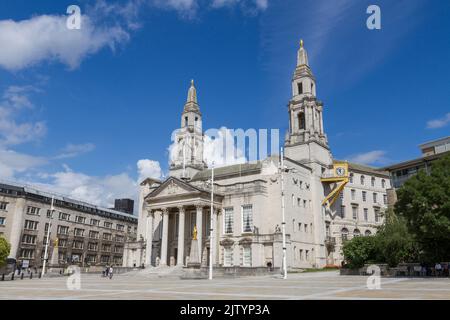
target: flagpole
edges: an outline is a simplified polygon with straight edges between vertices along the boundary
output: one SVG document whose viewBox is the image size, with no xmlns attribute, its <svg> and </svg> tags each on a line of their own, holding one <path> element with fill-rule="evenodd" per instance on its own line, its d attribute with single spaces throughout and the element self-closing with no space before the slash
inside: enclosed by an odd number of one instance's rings
<svg viewBox="0 0 450 320">
<path fill-rule="evenodd" d="M 47 232 L 45 249 L 44 256 L 43 266 L 42 271 L 42 276 L 44 276 L 46 267 L 46 263 L 48 254 L 48 248 L 50 240 L 49 237 L 50 237 L 51 221 L 53 215 L 54 209 L 54 198 L 52 195 L 51 204 L 51 209 L 50 207 L 51 214 L 49 219 L 49 223 Z"/>
<path fill-rule="evenodd" d="M 210 253 L 209 274 L 209 280 L 212 280 L 213 272 L 213 243 L 214 245 L 213 236 L 213 219 L 214 211 L 213 204 L 214 184 L 214 162 L 212 162 L 211 181 L 211 198 L 210 219 Z"/>
</svg>

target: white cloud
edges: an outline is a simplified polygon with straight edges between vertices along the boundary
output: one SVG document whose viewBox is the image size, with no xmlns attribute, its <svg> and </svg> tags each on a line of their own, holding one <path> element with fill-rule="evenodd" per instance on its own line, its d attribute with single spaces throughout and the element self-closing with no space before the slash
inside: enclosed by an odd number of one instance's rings
<svg viewBox="0 0 450 320">
<path fill-rule="evenodd" d="M 87 143 L 85 144 L 70 144 L 66 145 L 66 147 L 62 149 L 60 154 L 59 155 L 55 157 L 55 159 L 59 159 L 72 158 L 80 155 L 86 153 L 93 151 L 95 149 L 95 145 L 91 143 Z"/>
<path fill-rule="evenodd" d="M 387 158 L 385 157 L 386 153 L 385 151 L 379 150 L 376 150 L 368 152 L 353 155 L 347 158 L 351 159 L 349 161 L 362 164 L 383 164 L 387 162 Z"/>
<path fill-rule="evenodd" d="M 23 21 L 3 20 L 0 21 L 0 62 L 0 66 L 11 71 L 18 70 L 47 61 L 49 62 L 58 61 L 68 66 L 72 69 L 77 67 L 86 56 L 97 52 L 104 47 L 110 47 L 113 51 L 115 46 L 129 39 L 129 34 L 125 29 L 118 25 L 108 27 L 95 25 L 95 21 L 90 17 L 86 15 L 82 15 L 81 29 L 77 30 L 69 30 L 66 26 L 66 20 L 68 16 L 62 15 L 39 15 Z"/>
<path fill-rule="evenodd" d="M 41 157 L 37 157 L 21 153 L 16 152 L 12 150 L 8 150 L 0 149 L 0 178 L 5 179 L 14 179 L 16 174 L 25 172 L 43 165 L 47 164 L 47 160 Z"/>
<path fill-rule="evenodd" d="M 205 133 L 204 146 L 204 161 L 207 163 L 208 167 L 211 167 L 213 162 L 215 167 L 219 167 L 236 164 L 245 163 L 246 161 L 245 152 L 236 145 L 234 137 L 231 130 L 223 127 L 218 131 L 214 133 L 214 139 L 212 135 L 208 135 L 209 130 Z"/>
<path fill-rule="evenodd" d="M 0 146 L 21 144 L 22 143 L 38 140 L 44 136 L 46 132 L 46 126 L 44 122 L 40 121 L 36 122 L 30 121 L 25 121 L 18 123 L 17 119 L 21 114 L 22 111 L 27 110 L 26 115 L 29 115 L 29 110 L 34 108 L 34 106 L 29 99 L 29 93 L 38 90 L 31 86 L 26 86 L 22 87 L 16 86 L 11 86 L 4 91 L 3 98 L 0 102 Z"/>
<path fill-rule="evenodd" d="M 158 161 L 155 161 L 147 159 L 142 159 L 137 162 L 138 174 L 138 182 L 140 182 L 147 178 L 150 178 L 161 179 L 163 174 L 160 165 Z"/>
<path fill-rule="evenodd" d="M 268 5 L 268 0 L 213 0 L 212 7 L 214 8 L 218 8 L 228 6 L 232 6 L 238 4 L 248 5 L 252 5 L 256 7 L 256 9 L 260 10 L 264 10 L 267 9 Z"/>
<path fill-rule="evenodd" d="M 434 129 L 441 128 L 447 126 L 450 122 L 450 113 L 447 113 L 446 115 L 441 118 L 428 121 L 427 124 L 427 128 L 430 129 Z"/>
</svg>

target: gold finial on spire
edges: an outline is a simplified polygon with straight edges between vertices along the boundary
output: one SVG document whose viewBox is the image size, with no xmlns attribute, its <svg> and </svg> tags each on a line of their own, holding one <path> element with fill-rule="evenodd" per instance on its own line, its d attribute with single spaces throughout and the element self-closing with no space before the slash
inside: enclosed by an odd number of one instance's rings
<svg viewBox="0 0 450 320">
<path fill-rule="evenodd" d="M 304 43 L 302 38 L 300 41 L 300 47 L 303 48 Z"/>
</svg>

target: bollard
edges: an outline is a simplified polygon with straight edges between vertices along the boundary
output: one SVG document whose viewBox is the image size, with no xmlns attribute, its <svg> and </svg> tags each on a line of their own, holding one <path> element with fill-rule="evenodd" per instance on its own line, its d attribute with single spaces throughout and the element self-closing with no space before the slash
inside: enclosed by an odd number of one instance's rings
<svg viewBox="0 0 450 320">
<path fill-rule="evenodd" d="M 34 278 L 33 277 L 33 272 L 31 272 L 30 275 L 30 279 Z"/>
<path fill-rule="evenodd" d="M 4 281 L 5 279 L 5 274 L 2 274 L 2 278 L 1 281 Z"/>
<path fill-rule="evenodd" d="M 14 280 L 14 271 L 11 276 L 11 280 Z"/>
<path fill-rule="evenodd" d="M 24 273 L 21 273 L 21 279 L 22 281 L 24 277 Z"/>
<path fill-rule="evenodd" d="M 42 276 L 42 272 L 39 272 L 38 277 L 40 280 Z"/>
</svg>

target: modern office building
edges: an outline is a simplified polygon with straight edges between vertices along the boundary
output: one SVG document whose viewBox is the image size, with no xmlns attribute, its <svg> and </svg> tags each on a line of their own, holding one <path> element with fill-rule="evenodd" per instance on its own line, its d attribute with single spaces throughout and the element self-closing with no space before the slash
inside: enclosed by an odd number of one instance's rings
<svg viewBox="0 0 450 320">
<path fill-rule="evenodd" d="M 130 199 L 115 199 L 114 206 L 114 210 L 130 214 L 133 214 L 134 210 L 134 200 Z"/>
<path fill-rule="evenodd" d="M 42 266 L 47 239 L 48 229 L 50 238 L 48 249 L 48 266 L 53 267 L 62 267 L 71 264 L 78 264 L 84 266 L 106 265 L 107 264 L 122 265 L 124 242 L 129 241 L 135 241 L 137 230 L 137 217 L 119 211 L 107 209 L 59 195 L 50 193 L 28 186 L 7 182 L 9 183 L 0 183 L 0 235 L 6 238 L 11 245 L 10 258 L 14 258 L 20 263 L 38 268 Z M 51 207 L 52 199 L 54 204 L 52 212 Z"/>
</svg>

